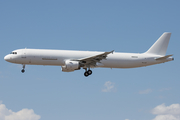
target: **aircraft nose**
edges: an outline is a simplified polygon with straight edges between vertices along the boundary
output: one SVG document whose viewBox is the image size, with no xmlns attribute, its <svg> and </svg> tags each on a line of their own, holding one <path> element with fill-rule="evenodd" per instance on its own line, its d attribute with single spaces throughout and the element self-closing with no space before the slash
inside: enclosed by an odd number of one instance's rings
<svg viewBox="0 0 180 120">
<path fill-rule="evenodd" d="M 9 62 L 10 60 L 10 56 L 8 55 L 7 54 L 4 58 L 4 60 Z"/>
</svg>

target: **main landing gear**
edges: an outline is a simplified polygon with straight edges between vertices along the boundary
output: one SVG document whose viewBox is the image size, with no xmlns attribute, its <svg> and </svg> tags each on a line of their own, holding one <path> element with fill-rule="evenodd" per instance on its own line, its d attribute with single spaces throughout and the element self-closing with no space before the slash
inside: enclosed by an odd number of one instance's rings
<svg viewBox="0 0 180 120">
<path fill-rule="evenodd" d="M 23 74 L 25 71 L 25 65 L 23 65 L 23 69 L 21 71 Z"/>
<path fill-rule="evenodd" d="M 92 74 L 92 70 L 88 69 L 90 70 L 84 69 L 86 70 L 84 74 L 85 78 L 86 77 Z"/>
</svg>

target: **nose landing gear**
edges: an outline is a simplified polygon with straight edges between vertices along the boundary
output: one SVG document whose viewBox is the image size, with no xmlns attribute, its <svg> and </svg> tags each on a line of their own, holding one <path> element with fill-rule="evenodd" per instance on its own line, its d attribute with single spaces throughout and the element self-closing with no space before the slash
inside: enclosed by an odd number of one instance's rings
<svg viewBox="0 0 180 120">
<path fill-rule="evenodd" d="M 25 65 L 23 65 L 23 69 L 21 71 L 23 74 L 25 71 Z"/>
</svg>

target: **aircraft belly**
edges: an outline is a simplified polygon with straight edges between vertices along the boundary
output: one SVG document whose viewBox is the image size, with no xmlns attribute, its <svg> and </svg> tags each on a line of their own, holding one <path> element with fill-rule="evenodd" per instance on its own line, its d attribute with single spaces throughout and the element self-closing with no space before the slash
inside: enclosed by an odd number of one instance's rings
<svg viewBox="0 0 180 120">
<path fill-rule="evenodd" d="M 113 61 L 105 61 L 101 62 L 105 65 L 102 67 L 113 68 L 130 68 L 141 67 L 142 65 L 140 61 L 134 61 L 128 60 L 130 61 L 126 60 L 116 60 L 118 61 L 115 60 Z"/>
</svg>

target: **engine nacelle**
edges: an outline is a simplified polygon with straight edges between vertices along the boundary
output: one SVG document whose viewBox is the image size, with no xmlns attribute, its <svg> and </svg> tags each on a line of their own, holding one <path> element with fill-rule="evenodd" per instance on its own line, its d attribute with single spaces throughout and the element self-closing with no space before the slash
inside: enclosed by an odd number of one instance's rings
<svg viewBox="0 0 180 120">
<path fill-rule="evenodd" d="M 62 66 L 62 71 L 65 72 L 71 72 L 75 70 L 79 70 L 80 68 L 80 66 L 78 61 L 71 61 L 67 60 L 66 62 L 65 60 L 65 64 L 66 65 Z"/>
</svg>

